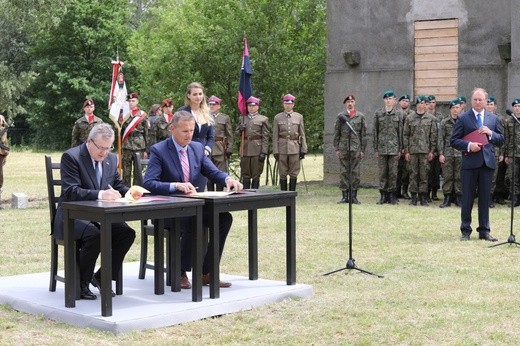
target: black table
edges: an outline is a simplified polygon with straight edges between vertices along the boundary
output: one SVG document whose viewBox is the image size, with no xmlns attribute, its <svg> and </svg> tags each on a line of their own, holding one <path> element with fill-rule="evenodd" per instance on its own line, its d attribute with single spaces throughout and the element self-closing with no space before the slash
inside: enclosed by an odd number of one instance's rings
<svg viewBox="0 0 520 346">
<path fill-rule="evenodd" d="M 200 198 L 205 201 L 204 208 L 204 213 L 207 213 L 209 221 L 208 225 L 210 234 L 209 250 L 211 262 L 210 275 L 210 298 L 220 298 L 219 275 L 219 234 L 218 230 L 219 220 L 219 213 L 226 212 L 244 210 L 248 210 L 248 242 L 249 264 L 249 280 L 258 280 L 258 240 L 257 217 L 257 210 L 263 208 L 286 207 L 286 259 L 287 285 L 294 285 L 296 281 L 296 219 L 295 215 L 297 193 L 293 191 L 245 190 L 241 192 L 225 196 L 185 196 L 189 198 Z"/>
<path fill-rule="evenodd" d="M 75 243 L 73 235 L 74 220 L 78 219 L 94 221 L 100 223 L 101 261 L 101 306 L 102 316 L 112 316 L 112 298 L 111 294 L 112 262 L 111 252 L 112 244 L 112 223 L 137 220 L 158 219 L 154 228 L 154 290 L 156 295 L 164 294 L 164 218 L 172 218 L 172 225 L 178 225 L 178 217 L 191 217 L 197 231 L 193 233 L 193 260 L 192 301 L 202 301 L 202 253 L 203 247 L 202 240 L 203 236 L 202 221 L 203 200 L 169 197 L 159 197 L 162 199 L 141 203 L 128 203 L 97 201 L 85 201 L 63 202 L 62 206 L 64 213 L 65 292 L 65 307 L 75 307 L 76 289 L 76 258 Z M 180 291 L 180 251 L 175 251 L 176 261 L 171 255 L 171 267 L 170 275 L 172 282 L 172 291 Z M 179 248 L 178 243 L 181 232 L 175 227 L 177 236 L 170 236 L 172 253 L 174 248 Z"/>
</svg>

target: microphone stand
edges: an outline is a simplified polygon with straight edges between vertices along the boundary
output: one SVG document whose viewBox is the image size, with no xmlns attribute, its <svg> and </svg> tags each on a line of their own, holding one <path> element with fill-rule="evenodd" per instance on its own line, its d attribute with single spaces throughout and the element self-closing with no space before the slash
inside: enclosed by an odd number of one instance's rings
<svg viewBox="0 0 520 346">
<path fill-rule="evenodd" d="M 349 258 L 347 262 L 345 267 L 323 274 L 323 276 L 327 276 L 334 273 L 344 270 L 356 270 L 366 274 L 373 275 L 383 279 L 384 276 L 373 273 L 357 267 L 355 263 L 355 260 L 352 256 L 352 240 L 353 236 L 352 227 L 352 157 L 350 153 L 351 145 L 351 137 L 352 133 L 357 137 L 359 137 L 345 117 L 345 124 L 350 128 L 348 139 L 349 171 L 349 181 L 348 185 L 349 191 L 348 206 L 349 212 Z"/>
<path fill-rule="evenodd" d="M 511 188 L 511 194 L 512 198 L 511 202 L 510 223 L 510 234 L 506 242 L 501 243 L 489 246 L 490 248 L 506 244 L 516 244 L 518 247 L 520 244 L 516 240 L 515 236 L 513 232 L 514 211 L 516 195 L 515 194 L 515 160 L 516 160 L 515 156 L 515 152 L 516 148 L 515 147 L 516 127 L 517 123 L 520 124 L 520 122 L 514 113 L 512 113 L 508 110 L 505 112 L 510 115 L 515 121 L 513 124 L 512 149 L 513 158 L 512 161 Z"/>
</svg>

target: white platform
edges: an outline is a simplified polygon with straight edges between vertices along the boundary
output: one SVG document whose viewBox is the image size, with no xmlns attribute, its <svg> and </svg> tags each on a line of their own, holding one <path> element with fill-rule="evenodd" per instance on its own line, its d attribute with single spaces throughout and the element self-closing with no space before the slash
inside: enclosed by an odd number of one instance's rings
<svg viewBox="0 0 520 346">
<path fill-rule="evenodd" d="M 119 333 L 169 326 L 220 315 L 251 309 L 257 306 L 277 302 L 287 298 L 307 298 L 313 295 L 312 286 L 301 284 L 287 286 L 285 282 L 260 279 L 252 282 L 246 277 L 221 274 L 221 279 L 232 282 L 232 287 L 220 290 L 220 299 L 209 299 L 209 287 L 203 286 L 203 302 L 191 302 L 191 290 L 183 290 L 179 292 L 171 292 L 169 286 L 165 287 L 165 295 L 153 295 L 153 272 L 148 269 L 145 281 L 137 279 L 138 263 L 125 263 L 123 271 L 124 275 L 123 295 L 113 298 L 113 317 L 101 317 L 101 302 L 97 289 L 91 286 L 91 290 L 99 296 L 96 301 L 76 300 L 76 308 L 65 308 L 64 303 L 64 284 L 58 281 L 56 292 L 48 292 L 49 272 L 6 277 L 0 277 L 0 303 L 4 303 L 19 311 L 46 316 L 48 318 L 81 327 L 92 328 Z"/>
</svg>

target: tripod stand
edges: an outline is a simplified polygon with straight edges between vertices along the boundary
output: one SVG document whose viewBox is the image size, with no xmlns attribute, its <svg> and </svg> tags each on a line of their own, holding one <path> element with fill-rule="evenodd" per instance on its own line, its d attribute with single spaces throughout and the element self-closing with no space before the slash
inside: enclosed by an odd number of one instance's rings
<svg viewBox="0 0 520 346">
<path fill-rule="evenodd" d="M 349 156 L 348 165 L 349 163 L 349 181 L 348 185 L 349 191 L 348 203 L 349 225 L 349 257 L 345 267 L 323 274 L 323 276 L 327 276 L 334 273 L 344 270 L 356 270 L 366 274 L 373 275 L 383 279 L 383 276 L 365 270 L 357 267 L 355 263 L 355 260 L 352 256 L 352 240 L 353 236 L 352 227 L 352 157 L 350 153 L 351 147 L 351 135 L 354 134 L 357 138 L 358 136 L 348 121 L 347 117 L 344 115 L 339 115 L 339 120 L 347 125 L 349 129 L 349 132 L 347 145 Z"/>
<path fill-rule="evenodd" d="M 513 157 L 512 161 L 511 182 L 510 181 L 511 187 L 511 197 L 510 228 L 510 234 L 506 242 L 501 243 L 489 246 L 490 247 L 494 247 L 506 244 L 513 244 L 520 245 L 516 240 L 515 236 L 513 232 L 514 210 L 516 200 L 515 189 L 515 165 L 516 157 L 515 153 L 516 147 L 515 149 L 516 126 L 520 122 L 514 113 L 512 113 L 509 109 L 505 112 L 512 117 L 515 121 L 513 124 L 512 147 L 512 153 Z"/>
</svg>

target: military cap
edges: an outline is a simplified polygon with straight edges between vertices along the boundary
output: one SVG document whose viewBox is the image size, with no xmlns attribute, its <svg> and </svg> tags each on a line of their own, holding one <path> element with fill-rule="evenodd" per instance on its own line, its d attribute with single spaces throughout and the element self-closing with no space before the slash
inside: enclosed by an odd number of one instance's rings
<svg viewBox="0 0 520 346">
<path fill-rule="evenodd" d="M 458 98 L 461 103 L 466 103 L 467 101 L 466 97 L 463 96 L 459 96 Z"/>
<path fill-rule="evenodd" d="M 435 95 L 430 95 L 427 97 L 428 101 L 436 100 L 436 99 Z"/>
<path fill-rule="evenodd" d="M 454 100 L 450 101 L 449 106 L 450 110 L 453 106 L 457 105 L 460 105 L 461 103 L 460 99 L 459 98 L 455 98 L 457 99 L 452 99 Z"/>
<path fill-rule="evenodd" d="M 383 99 L 385 99 L 389 97 L 395 97 L 394 91 L 390 89 L 386 90 L 383 94 Z"/>
<path fill-rule="evenodd" d="M 83 108 L 87 107 L 88 106 L 92 106 L 94 105 L 94 101 L 90 98 L 86 99 L 85 99 L 83 104 Z"/>
<path fill-rule="evenodd" d="M 252 96 L 248 98 L 246 102 L 247 104 L 260 105 L 261 100 L 260 99 L 253 96 Z"/>
<path fill-rule="evenodd" d="M 127 95 L 127 100 L 133 99 L 136 98 L 134 99 L 139 99 L 139 97 L 137 93 L 138 92 L 132 92 Z"/>
<path fill-rule="evenodd" d="M 217 96 L 213 95 L 208 99 L 208 104 L 216 104 L 220 105 L 221 103 L 221 98 L 220 100 Z"/>
<path fill-rule="evenodd" d="M 512 106 L 514 106 L 518 104 L 520 104 L 520 98 L 515 98 L 512 102 Z"/>
<path fill-rule="evenodd" d="M 283 104 L 284 103 L 290 104 L 294 103 L 296 98 L 292 95 L 291 94 L 287 94 L 282 97 Z"/>
<path fill-rule="evenodd" d="M 495 103 L 496 101 L 494 96 L 488 96 L 487 101 L 487 103 Z"/>
<path fill-rule="evenodd" d="M 347 95 L 343 101 L 343 103 L 344 103 L 349 100 L 355 100 L 355 99 L 354 95 L 350 94 L 348 95 Z"/>
<path fill-rule="evenodd" d="M 171 98 L 167 98 L 163 100 L 161 104 L 161 107 L 173 107 L 173 102 Z"/>
<path fill-rule="evenodd" d="M 408 94 L 402 94 L 404 95 L 400 96 L 399 101 L 404 100 L 410 100 L 410 95 Z"/>
<path fill-rule="evenodd" d="M 428 100 L 427 96 L 423 95 L 418 95 L 416 98 L 416 103 L 427 102 Z"/>
</svg>

